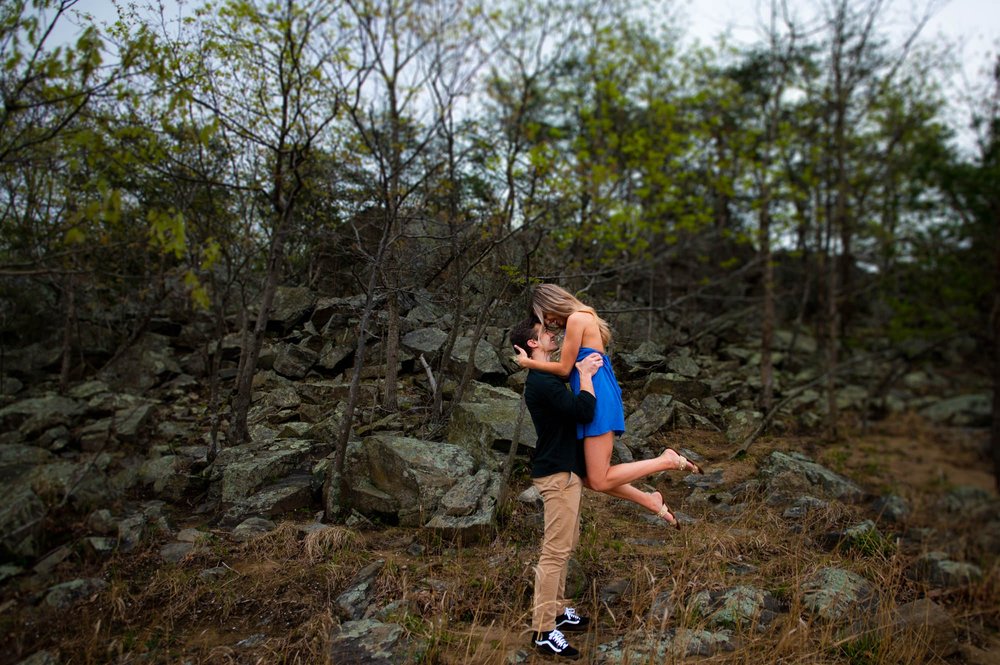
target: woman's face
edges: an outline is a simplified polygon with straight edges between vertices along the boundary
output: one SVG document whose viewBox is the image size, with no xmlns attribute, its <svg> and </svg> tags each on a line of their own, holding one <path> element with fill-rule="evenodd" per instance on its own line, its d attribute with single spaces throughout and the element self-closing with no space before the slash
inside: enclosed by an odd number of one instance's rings
<svg viewBox="0 0 1000 665">
<path fill-rule="evenodd" d="M 564 329 L 566 326 L 566 317 L 551 313 L 545 313 L 545 323 L 547 328 Z"/>
</svg>

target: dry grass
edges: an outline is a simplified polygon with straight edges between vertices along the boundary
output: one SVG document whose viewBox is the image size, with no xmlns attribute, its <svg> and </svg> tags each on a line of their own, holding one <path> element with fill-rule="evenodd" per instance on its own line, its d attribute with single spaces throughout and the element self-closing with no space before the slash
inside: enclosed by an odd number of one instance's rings
<svg viewBox="0 0 1000 665">
<path fill-rule="evenodd" d="M 713 630 L 694 602 L 698 593 L 748 584 L 769 591 L 782 605 L 777 620 L 760 630 L 753 620 L 732 627 L 737 649 L 706 657 L 657 659 L 636 651 L 629 663 L 704 662 L 732 664 L 789 663 L 884 665 L 902 663 L 967 662 L 967 654 L 991 654 L 1000 624 L 1000 571 L 995 554 L 970 550 L 963 531 L 975 526 L 946 521 L 927 508 L 952 479 L 969 479 L 966 469 L 976 467 L 977 448 L 904 419 L 838 445 L 824 446 L 802 439 L 774 439 L 757 443 L 748 459 L 729 463 L 727 447 L 712 433 L 670 433 L 663 445 L 694 447 L 724 470 L 727 490 L 755 474 L 757 462 L 773 448 L 801 449 L 879 492 L 889 488 L 908 498 L 916 508 L 909 527 L 934 527 L 950 551 L 969 553 L 984 567 L 984 579 L 961 588 L 940 591 L 911 580 L 905 573 L 917 552 L 900 551 L 889 539 L 855 550 L 829 551 L 817 545 L 822 535 L 868 517 L 864 506 L 830 505 L 793 524 L 760 496 L 747 497 L 741 511 L 723 515 L 704 505 L 684 505 L 689 489 L 667 475 L 653 481 L 669 502 L 696 521 L 677 533 L 619 501 L 585 493 L 583 531 L 570 578 L 579 610 L 596 619 L 596 629 L 574 640 L 592 658 L 599 645 L 638 631 Z M 59 652 L 61 663 L 329 663 L 331 636 L 338 623 L 336 600 L 359 570 L 377 559 L 385 561 L 372 586 L 372 607 L 387 609 L 377 618 L 398 623 L 426 645 L 419 662 L 445 665 L 506 663 L 510 652 L 527 644 L 533 573 L 541 527 L 535 508 L 513 503 L 491 542 L 460 548 L 425 531 L 397 528 L 354 530 L 336 526 L 306 531 L 291 522 L 246 543 L 235 543 L 219 532 L 176 566 L 160 562 L 157 542 L 105 562 L 90 562 L 83 574 L 104 577 L 109 587 L 69 611 L 50 610 L 34 603 L 31 589 L 8 586 L 0 622 L 8 647 L 0 663 L 13 663 L 44 647 Z M 803 605 L 801 581 L 823 566 L 843 567 L 867 578 L 875 588 L 879 608 L 852 632 L 845 630 L 859 615 L 834 623 L 813 618 Z M 899 606 L 926 596 L 948 609 L 956 626 L 945 639 L 928 627 L 894 628 Z M 911 453 L 901 476 L 897 462 L 906 442 Z"/>
</svg>

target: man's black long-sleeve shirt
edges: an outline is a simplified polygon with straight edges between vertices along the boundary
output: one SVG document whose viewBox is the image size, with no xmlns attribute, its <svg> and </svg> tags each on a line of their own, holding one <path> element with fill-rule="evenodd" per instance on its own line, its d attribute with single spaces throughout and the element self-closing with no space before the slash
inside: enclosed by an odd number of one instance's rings
<svg viewBox="0 0 1000 665">
<path fill-rule="evenodd" d="M 593 418 L 597 399 L 590 393 L 582 390 L 577 396 L 568 390 L 564 382 L 555 375 L 535 370 L 529 370 L 525 385 L 525 401 L 533 422 L 537 436 L 536 448 L 530 476 L 537 478 L 561 472 L 573 472 L 582 478 L 586 476 L 586 469 L 582 443 L 576 437 L 576 423 L 589 423 Z"/>
</svg>

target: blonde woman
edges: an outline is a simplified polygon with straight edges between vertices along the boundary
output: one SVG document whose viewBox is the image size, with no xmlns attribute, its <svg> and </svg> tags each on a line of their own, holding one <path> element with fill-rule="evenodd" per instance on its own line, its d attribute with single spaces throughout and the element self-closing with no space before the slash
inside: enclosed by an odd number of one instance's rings
<svg viewBox="0 0 1000 665">
<path fill-rule="evenodd" d="M 559 361 L 544 361 L 533 359 L 522 349 L 516 346 L 518 364 L 522 367 L 547 372 L 569 379 L 571 387 L 576 394 L 580 391 L 580 378 L 575 366 L 578 361 L 595 352 L 602 355 L 603 364 L 592 380 L 597 401 L 594 417 L 590 423 L 577 425 L 577 437 L 583 439 L 587 475 L 584 485 L 591 489 L 633 502 L 644 507 L 674 526 L 679 526 L 659 492 L 645 493 L 631 486 L 631 482 L 652 474 L 673 469 L 704 473 L 700 467 L 669 448 L 656 458 L 615 465 L 610 464 L 615 434 L 623 434 L 625 427 L 621 391 L 605 349 L 611 341 L 610 327 L 593 309 L 556 284 L 541 284 L 534 288 L 531 301 L 534 314 L 544 325 L 565 330 Z"/>
</svg>

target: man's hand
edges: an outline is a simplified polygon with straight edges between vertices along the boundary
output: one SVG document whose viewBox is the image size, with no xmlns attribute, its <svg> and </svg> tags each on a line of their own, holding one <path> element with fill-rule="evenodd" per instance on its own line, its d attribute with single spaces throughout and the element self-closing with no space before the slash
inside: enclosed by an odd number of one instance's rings
<svg viewBox="0 0 1000 665">
<path fill-rule="evenodd" d="M 516 354 L 513 359 L 521 368 L 525 367 L 525 364 L 529 357 L 524 349 L 516 345 L 513 345 L 516 352 Z"/>
<path fill-rule="evenodd" d="M 602 356 L 598 353 L 593 353 L 576 363 L 576 367 L 582 376 L 586 376 L 590 377 L 594 376 L 603 364 Z"/>
</svg>

